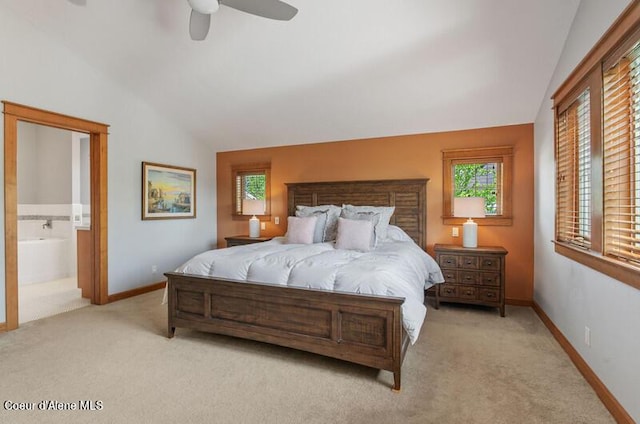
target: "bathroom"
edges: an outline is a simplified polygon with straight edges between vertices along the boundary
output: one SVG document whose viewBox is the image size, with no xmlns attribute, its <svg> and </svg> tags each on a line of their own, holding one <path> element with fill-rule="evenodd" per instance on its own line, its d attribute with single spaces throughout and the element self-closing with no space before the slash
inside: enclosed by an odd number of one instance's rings
<svg viewBox="0 0 640 424">
<path fill-rule="evenodd" d="M 17 169 L 18 203 L 18 279 L 19 319 L 20 324 L 82 307 L 90 304 L 90 300 L 82 297 L 77 278 L 77 232 L 88 230 L 90 225 L 89 135 L 23 122 L 18 123 L 18 154 Z"/>
</svg>

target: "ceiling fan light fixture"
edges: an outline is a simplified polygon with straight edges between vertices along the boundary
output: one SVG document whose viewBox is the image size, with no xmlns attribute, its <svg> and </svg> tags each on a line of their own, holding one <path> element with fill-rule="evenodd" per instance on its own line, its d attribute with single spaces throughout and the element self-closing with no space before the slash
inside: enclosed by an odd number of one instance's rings
<svg viewBox="0 0 640 424">
<path fill-rule="evenodd" d="M 211 15 L 217 11 L 221 3 L 224 5 L 243 12 L 270 19 L 287 21 L 293 18 L 297 14 L 298 9 L 280 0 L 187 0 L 191 8 L 191 12 L 189 22 L 189 30 L 191 39 L 197 41 L 201 41 L 205 39 L 208 33 L 212 19 Z"/>
<path fill-rule="evenodd" d="M 218 0 L 187 0 L 192 9 L 202 14 L 211 14 L 216 12 L 219 8 L 219 4 Z"/>
</svg>

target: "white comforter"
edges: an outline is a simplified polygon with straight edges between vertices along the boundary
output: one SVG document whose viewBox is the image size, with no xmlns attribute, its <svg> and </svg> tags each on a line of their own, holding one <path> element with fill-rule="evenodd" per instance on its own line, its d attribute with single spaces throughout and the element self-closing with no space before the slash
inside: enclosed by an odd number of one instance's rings
<svg viewBox="0 0 640 424">
<path fill-rule="evenodd" d="M 444 281 L 442 274 L 436 262 L 412 241 L 400 241 L 386 240 L 372 251 L 365 253 L 349 250 L 335 249 L 333 243 L 299 244 L 286 244 L 283 236 L 267 242 L 208 251 L 196 256 L 178 268 L 176 272 L 239 280 L 345 292 L 393 296 L 405 298 L 402 308 L 404 326 L 412 343 L 416 341 L 426 314 L 424 303 L 424 289 Z"/>
</svg>

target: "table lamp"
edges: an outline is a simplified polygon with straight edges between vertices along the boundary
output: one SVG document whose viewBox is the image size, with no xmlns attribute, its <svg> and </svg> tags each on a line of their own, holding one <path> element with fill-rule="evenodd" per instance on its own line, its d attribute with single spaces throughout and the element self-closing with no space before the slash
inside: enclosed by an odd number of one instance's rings
<svg viewBox="0 0 640 424">
<path fill-rule="evenodd" d="M 468 248 L 473 248 L 477 247 L 477 223 L 474 222 L 472 218 L 485 217 L 485 199 L 480 197 L 455 197 L 453 206 L 454 210 L 454 216 L 457 217 L 469 218 L 463 225 L 463 247 Z"/>
<path fill-rule="evenodd" d="M 252 217 L 249 221 L 249 237 L 256 238 L 260 236 L 260 222 L 256 215 L 263 215 L 265 211 L 265 200 L 249 199 L 242 199 L 242 215 L 252 215 Z"/>
</svg>

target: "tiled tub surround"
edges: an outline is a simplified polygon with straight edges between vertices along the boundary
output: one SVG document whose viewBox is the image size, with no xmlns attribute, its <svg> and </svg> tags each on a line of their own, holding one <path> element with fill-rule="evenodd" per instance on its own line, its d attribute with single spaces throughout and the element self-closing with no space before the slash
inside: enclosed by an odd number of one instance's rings
<svg viewBox="0 0 640 424">
<path fill-rule="evenodd" d="M 34 205 L 20 204 L 18 208 L 18 283 L 22 285 L 76 276 L 76 240 L 75 227 L 82 224 L 83 205 Z M 49 228 L 46 224 L 48 221 L 52 224 Z"/>
</svg>

